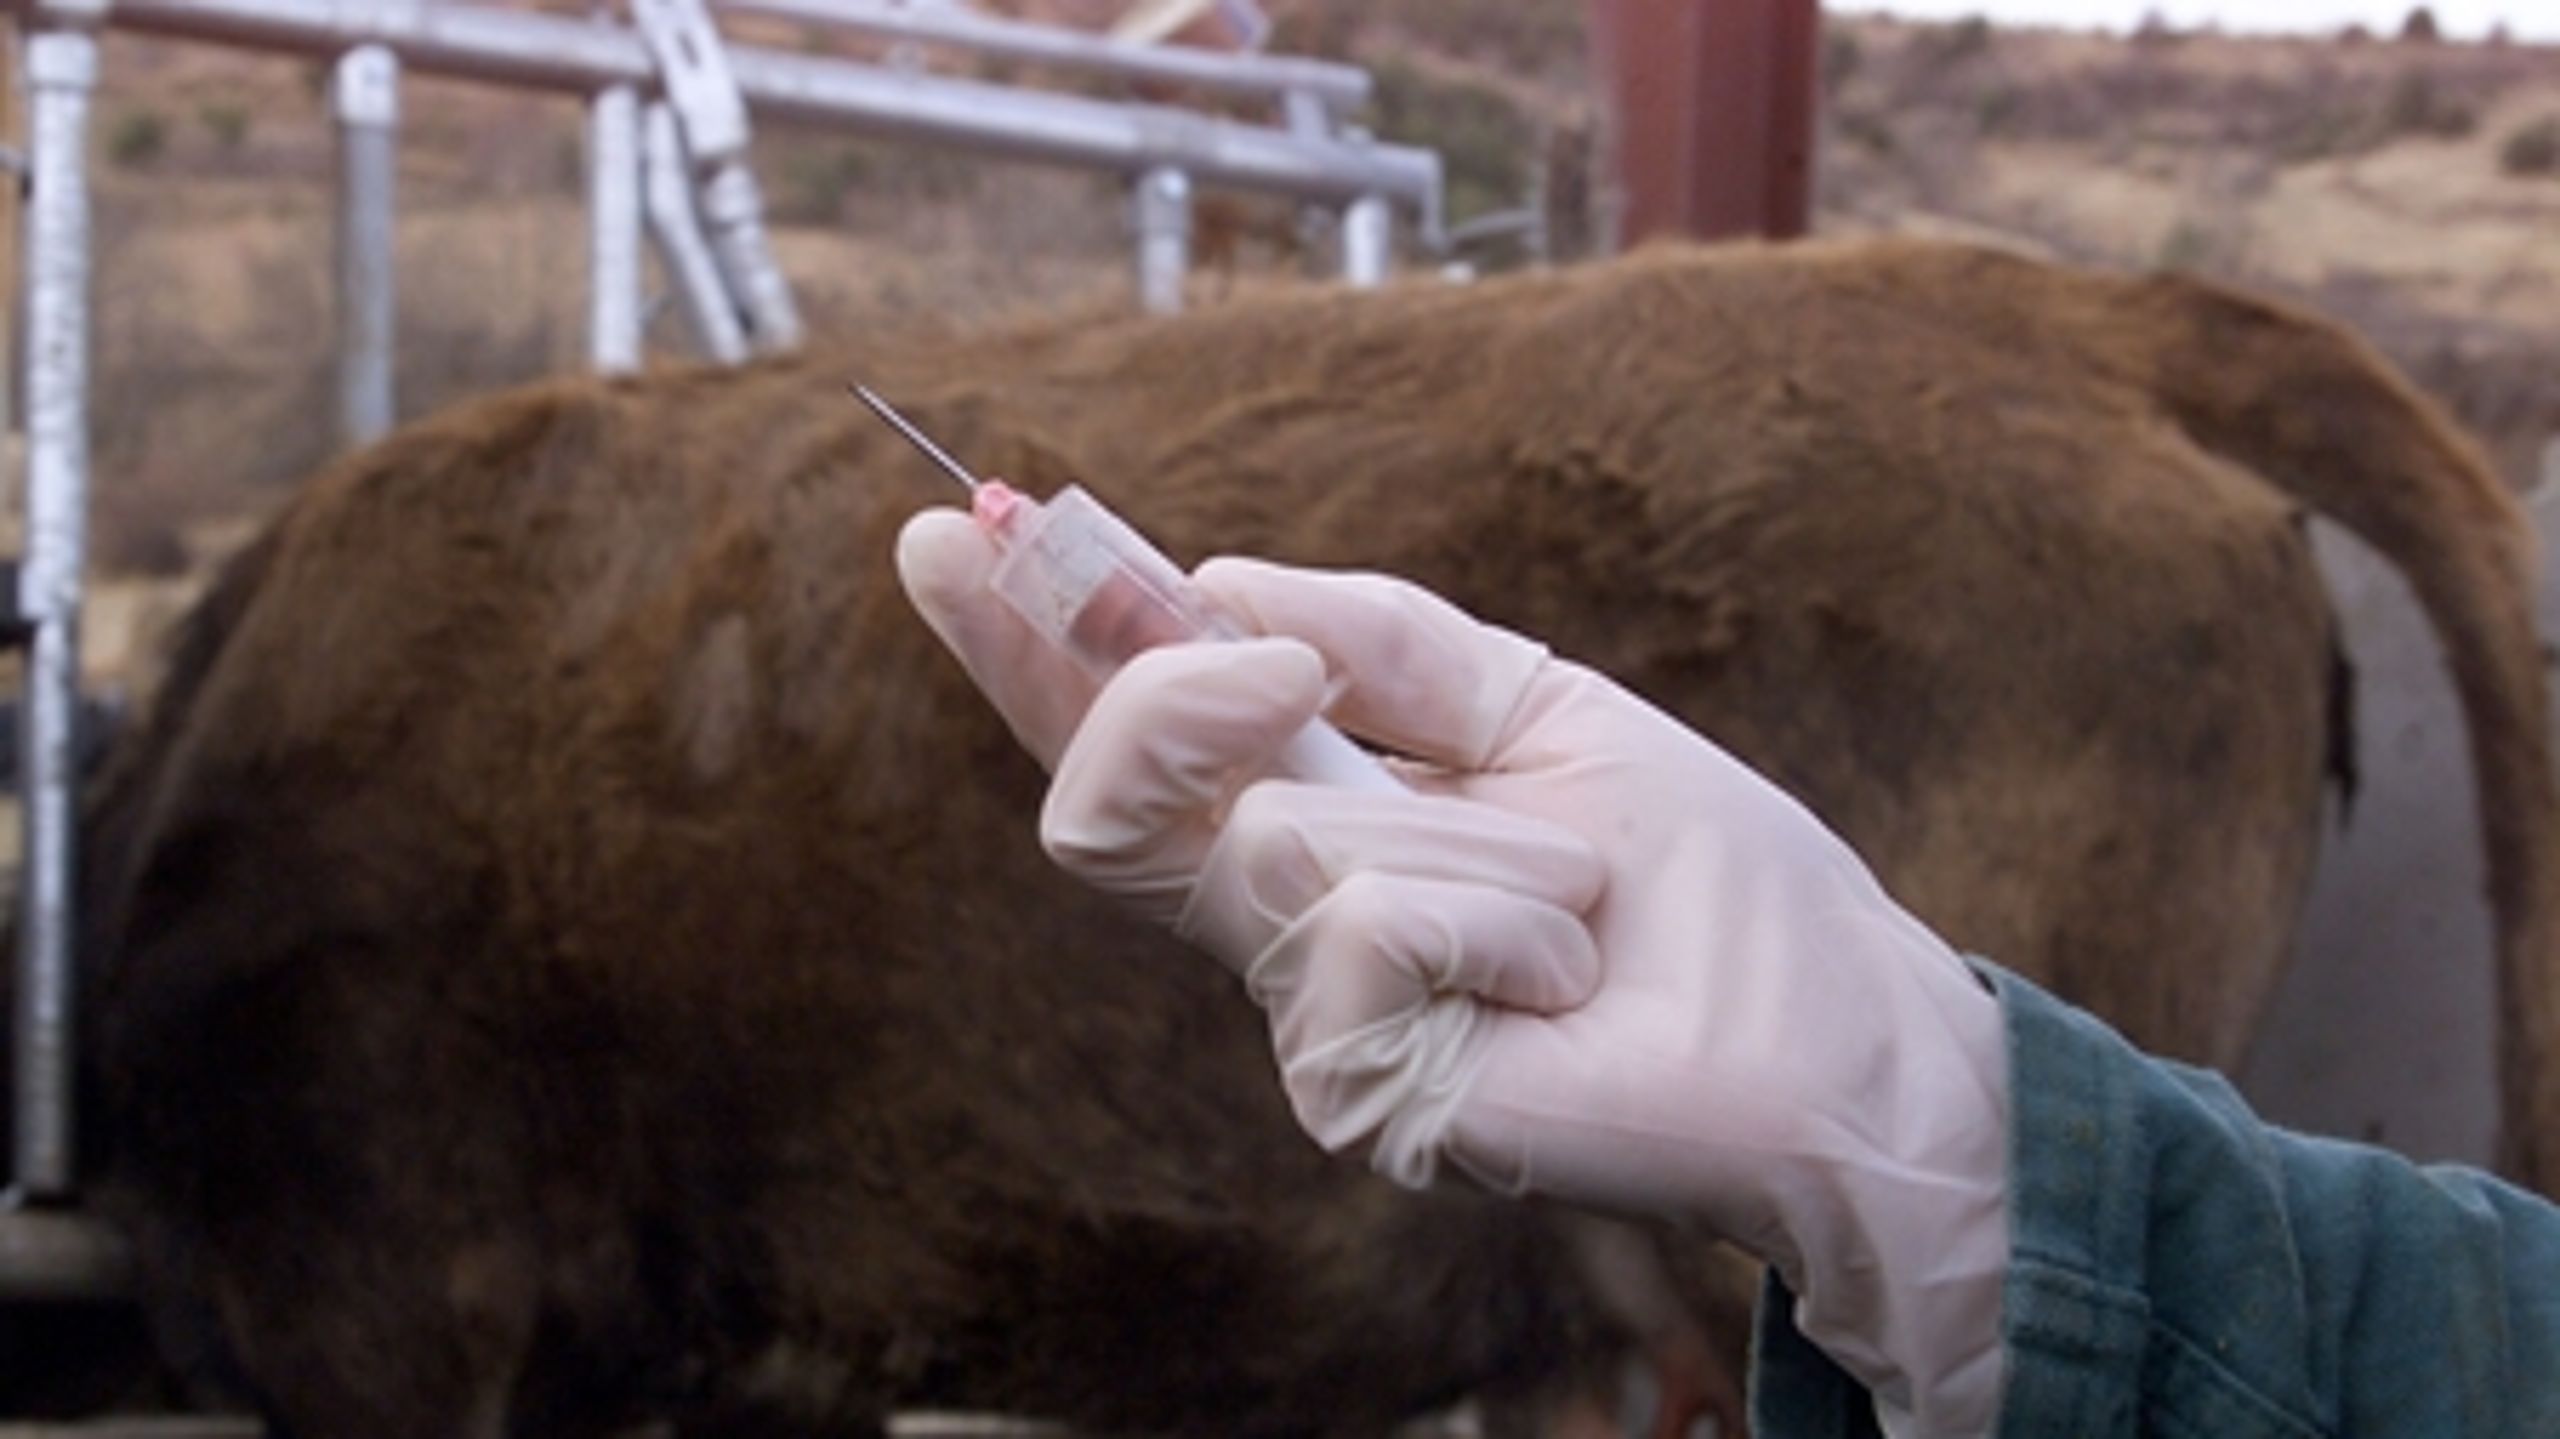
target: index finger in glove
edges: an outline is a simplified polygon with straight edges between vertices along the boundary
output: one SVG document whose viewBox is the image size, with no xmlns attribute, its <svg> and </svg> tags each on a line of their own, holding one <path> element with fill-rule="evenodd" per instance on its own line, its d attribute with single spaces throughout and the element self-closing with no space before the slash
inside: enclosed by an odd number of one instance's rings
<svg viewBox="0 0 2560 1439">
<path fill-rule="evenodd" d="M 1201 565 L 1194 580 L 1214 601 L 1265 634 L 1295 637 L 1316 649 L 1345 686 L 1330 715 L 1346 729 L 1411 755 L 1462 770 L 1481 770 L 1495 761 L 1507 726 L 1547 664 L 1544 645 L 1476 619 L 1437 595 L 1408 582 L 1377 574 L 1311 571 L 1240 558 L 1220 558 Z"/>
<path fill-rule="evenodd" d="M 995 544 L 965 513 L 936 507 L 916 514 L 902 529 L 896 545 L 896 568 L 910 601 L 1011 728 L 1018 741 L 1045 768 L 1054 771 L 1067 742 L 1096 695 L 1098 684 L 1067 656 L 1049 644 L 993 592 L 988 579 L 1001 555 Z"/>
<path fill-rule="evenodd" d="M 1263 770 L 1320 709 L 1327 688 L 1322 662 L 1308 647 L 1290 640 L 1257 638 L 1225 643 L 1179 644 L 1143 652 L 1123 667 L 1097 697 L 1061 757 L 1041 815 L 1040 838 L 1052 858 L 1071 872 L 1169 922 L 1181 908 L 1230 795 Z"/>
</svg>

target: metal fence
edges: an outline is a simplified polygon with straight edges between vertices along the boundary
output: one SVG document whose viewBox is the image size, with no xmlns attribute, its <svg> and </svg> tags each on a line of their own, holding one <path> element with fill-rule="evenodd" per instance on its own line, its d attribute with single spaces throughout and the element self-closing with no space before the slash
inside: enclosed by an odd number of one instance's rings
<svg viewBox="0 0 2560 1439">
<path fill-rule="evenodd" d="M 340 137 L 337 287 L 338 425 L 350 444 L 381 434 L 395 416 L 393 219 L 402 76 L 415 72 L 561 92 L 588 106 L 589 361 L 602 371 L 636 368 L 643 352 L 642 233 L 652 239 L 704 353 L 725 362 L 798 343 L 801 324 L 765 237 L 760 193 L 747 161 L 751 116 L 783 117 L 866 134 L 1120 174 L 1131 186 L 1139 296 L 1157 311 L 1180 306 L 1195 185 L 1258 191 L 1338 212 L 1342 276 L 1357 285 L 1384 279 L 1399 208 L 1436 244 L 1441 229 L 1439 160 L 1432 152 L 1377 142 L 1344 120 L 1370 93 L 1363 71 L 1305 59 L 1185 52 L 947 11 L 903 10 L 862 0 L 729 0 L 724 8 L 834 26 L 896 42 L 1269 101 L 1269 124 L 1163 104 L 1101 100 L 933 73 L 912 54 L 871 64 L 728 43 L 702 0 L 631 0 L 628 21 L 426 0 L 17 0 L 27 111 L 22 357 L 26 451 L 25 552 L 16 572 L 14 632 L 27 653 L 19 758 L 23 836 L 14 1056 L 12 1186 L 0 1227 L 0 1298 L 112 1289 L 121 1265 L 111 1242 L 34 1209 L 74 1198 L 72 902 L 78 769 L 78 637 L 88 489 L 89 211 L 84 155 L 102 31 L 114 29 L 333 60 L 331 102 Z"/>
</svg>

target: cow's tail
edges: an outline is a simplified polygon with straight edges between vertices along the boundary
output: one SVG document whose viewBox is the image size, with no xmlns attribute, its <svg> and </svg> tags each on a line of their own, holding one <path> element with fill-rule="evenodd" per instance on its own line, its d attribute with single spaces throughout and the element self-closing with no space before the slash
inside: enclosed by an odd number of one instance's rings
<svg viewBox="0 0 2560 1439">
<path fill-rule="evenodd" d="M 2201 446 L 2248 467 L 2312 510 L 2336 520 L 2384 555 L 2406 577 L 2440 639 L 2460 698 L 2475 774 L 2492 909 L 2497 925 L 2498 1073 L 2502 1104 L 2501 1167 L 2546 1193 L 2560 1194 L 2560 780 L 2554 780 L 2544 651 L 2534 620 L 2537 557 L 2533 529 L 2478 447 L 2368 345 L 2331 323 L 2267 300 L 2181 277 L 2157 276 L 2116 289 L 2108 328 L 2129 337 L 2142 382 Z"/>
</svg>

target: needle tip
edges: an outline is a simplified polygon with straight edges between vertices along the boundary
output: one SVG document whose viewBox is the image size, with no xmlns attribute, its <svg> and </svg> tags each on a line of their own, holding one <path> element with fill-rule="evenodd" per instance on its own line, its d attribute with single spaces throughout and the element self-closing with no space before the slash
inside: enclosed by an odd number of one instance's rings
<svg viewBox="0 0 2560 1439">
<path fill-rule="evenodd" d="M 898 432 L 920 451 L 973 494 L 979 491 L 983 482 L 950 456 L 887 403 L 859 382 L 847 381 L 847 388 L 866 404 L 882 420 Z"/>
</svg>

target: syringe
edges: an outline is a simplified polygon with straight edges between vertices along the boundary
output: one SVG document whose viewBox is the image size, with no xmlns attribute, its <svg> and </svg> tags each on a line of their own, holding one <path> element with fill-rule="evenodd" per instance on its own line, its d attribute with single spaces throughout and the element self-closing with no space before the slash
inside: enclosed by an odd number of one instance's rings
<svg viewBox="0 0 2560 1439">
<path fill-rule="evenodd" d="M 970 492 L 972 517 L 1003 553 L 989 581 L 996 593 L 1052 646 L 1069 656 L 1097 680 L 1106 678 L 1141 651 L 1169 643 L 1242 638 L 1248 633 L 1205 599 L 1182 571 L 1129 525 L 1075 485 L 1040 503 L 996 480 L 983 480 L 953 458 L 868 388 L 857 384 L 850 387 L 867 406 Z M 1350 789 L 1401 791 L 1402 787 L 1380 761 L 1320 718 L 1304 726 L 1275 757 L 1271 772 L 1288 778 Z"/>
</svg>

